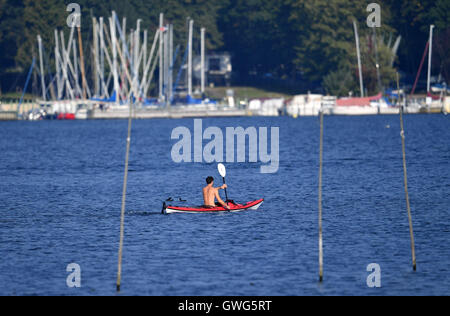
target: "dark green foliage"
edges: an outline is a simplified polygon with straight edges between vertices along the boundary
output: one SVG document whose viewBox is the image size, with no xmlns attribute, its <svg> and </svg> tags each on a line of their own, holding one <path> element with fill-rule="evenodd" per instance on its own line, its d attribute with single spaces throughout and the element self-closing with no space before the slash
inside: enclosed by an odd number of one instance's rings
<svg viewBox="0 0 450 316">
<path fill-rule="evenodd" d="M 207 27 L 207 50 L 221 50 L 232 52 L 235 73 L 245 77 L 250 74 L 261 76 L 270 73 L 272 77 L 291 82 L 323 82 L 325 87 L 330 93 L 345 94 L 358 87 L 355 44 L 352 22 L 356 18 L 359 26 L 363 57 L 363 69 L 366 87 L 372 92 L 377 92 L 377 82 L 373 48 L 369 47 L 372 31 L 366 24 L 368 1 L 362 0 L 162 0 L 94 1 L 82 0 L 74 1 L 52 0 L 0 0 L 0 75 L 11 72 L 22 73 L 29 68 L 33 55 L 37 55 L 36 35 L 41 34 L 50 70 L 53 66 L 54 29 L 64 30 L 67 39 L 70 30 L 66 24 L 68 13 L 65 8 L 69 2 L 78 2 L 82 8 L 82 30 L 86 55 L 90 56 L 92 33 L 92 17 L 108 17 L 114 9 L 120 18 L 127 17 L 127 29 L 134 28 L 139 17 L 143 20 L 142 27 L 148 30 L 151 38 L 159 23 L 159 13 L 164 11 L 166 20 L 174 24 L 176 43 L 185 48 L 187 35 L 186 21 L 189 16 L 195 20 L 195 39 L 198 44 L 200 27 Z M 386 42 L 389 37 L 403 36 L 395 67 L 412 74 L 416 72 L 426 43 L 430 24 L 436 24 L 435 51 L 433 73 L 441 74 L 450 80 L 449 34 L 450 16 L 450 0 L 379 0 L 382 10 L 382 28 L 377 30 L 378 36 Z M 383 85 L 387 86 L 392 83 L 395 71 L 390 62 L 389 50 L 380 44 L 379 55 Z M 90 58 L 86 58 L 86 69 L 90 69 Z M 331 83 L 339 79 L 340 83 Z"/>
</svg>

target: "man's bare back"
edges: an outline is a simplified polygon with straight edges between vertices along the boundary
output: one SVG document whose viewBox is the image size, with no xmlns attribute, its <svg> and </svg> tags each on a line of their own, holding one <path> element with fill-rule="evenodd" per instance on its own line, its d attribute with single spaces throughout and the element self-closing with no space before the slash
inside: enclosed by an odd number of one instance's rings
<svg viewBox="0 0 450 316">
<path fill-rule="evenodd" d="M 215 201 L 217 200 L 221 205 L 228 209 L 229 208 L 225 202 L 220 198 L 219 191 L 221 189 L 226 189 L 227 185 L 225 184 L 218 188 L 216 188 L 212 185 L 214 185 L 214 180 L 210 176 L 207 180 L 208 185 L 204 188 L 203 187 L 203 191 L 204 205 L 210 207 L 216 207 Z"/>
</svg>

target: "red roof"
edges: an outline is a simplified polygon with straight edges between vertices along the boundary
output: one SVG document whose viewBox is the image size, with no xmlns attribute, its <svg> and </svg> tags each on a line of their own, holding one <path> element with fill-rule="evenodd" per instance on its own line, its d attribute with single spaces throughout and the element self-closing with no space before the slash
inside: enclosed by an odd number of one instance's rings
<svg viewBox="0 0 450 316">
<path fill-rule="evenodd" d="M 370 97 L 360 98 L 346 98 L 338 99 L 337 102 L 337 106 L 370 106 L 370 102 L 380 100 L 382 97 L 382 93 L 379 93 L 378 95 Z"/>
</svg>

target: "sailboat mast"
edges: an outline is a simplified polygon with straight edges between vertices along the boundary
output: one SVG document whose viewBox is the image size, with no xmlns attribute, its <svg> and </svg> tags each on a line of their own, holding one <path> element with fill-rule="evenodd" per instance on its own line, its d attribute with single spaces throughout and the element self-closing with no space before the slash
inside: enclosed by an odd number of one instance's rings
<svg viewBox="0 0 450 316">
<path fill-rule="evenodd" d="M 93 48 L 94 61 L 93 66 L 93 72 L 95 87 L 95 96 L 98 97 L 100 96 L 100 76 L 99 72 L 100 66 L 99 67 L 100 62 L 99 57 L 99 40 L 98 27 L 98 23 L 96 18 L 93 18 L 93 39 L 94 43 Z"/>
<path fill-rule="evenodd" d="M 427 87 L 427 92 L 429 93 L 431 90 L 431 70 L 432 54 L 433 36 L 433 30 L 435 26 L 431 24 L 430 28 L 430 32 L 429 47 L 429 53 L 428 68 Z"/>
<path fill-rule="evenodd" d="M 113 59 L 112 64 L 112 70 L 113 74 L 114 86 L 115 100 L 116 104 L 120 102 L 120 90 L 118 73 L 117 64 L 117 51 L 116 40 L 117 42 L 116 33 L 116 28 L 115 24 L 116 14 L 113 10 L 112 15 L 112 16 L 109 21 L 110 23 L 110 32 L 112 51 L 112 55 Z"/>
<path fill-rule="evenodd" d="M 380 70 L 380 66 L 378 52 L 378 42 L 377 38 L 376 29 L 377 28 L 373 27 L 374 46 L 375 51 L 376 63 L 376 68 L 378 84 L 379 91 L 382 92 L 383 90 L 381 79 Z"/>
<path fill-rule="evenodd" d="M 201 30 L 201 87 L 202 99 L 205 92 L 205 81 L 206 83 L 205 76 L 205 34 L 206 30 L 207 29 L 203 28 Z"/>
<path fill-rule="evenodd" d="M 353 21 L 355 34 L 356 44 L 357 53 L 358 63 L 359 75 L 360 85 L 361 97 L 364 97 L 364 90 L 362 73 L 361 56 L 360 51 L 360 47 L 358 31 L 356 20 Z"/>
<path fill-rule="evenodd" d="M 81 26 L 80 26 L 77 28 L 78 32 L 78 36 L 80 55 L 80 64 L 82 78 L 82 82 L 83 100 L 86 100 L 86 87 L 87 87 L 85 75 L 84 58 L 82 42 L 81 31 Z"/>
<path fill-rule="evenodd" d="M 104 68 L 105 70 L 104 63 L 105 55 L 104 51 L 105 47 L 104 40 L 104 35 L 103 31 L 104 25 L 103 27 L 104 20 L 102 16 L 99 20 L 99 31 L 100 51 L 100 67 L 101 87 L 100 91 L 101 93 L 101 97 L 105 97 L 105 92 L 106 88 L 104 82 Z"/>
<path fill-rule="evenodd" d="M 169 68 L 168 89 L 168 96 L 169 94 L 168 101 L 168 107 L 172 106 L 171 105 L 171 102 L 173 98 L 173 69 L 174 65 L 173 64 L 174 55 L 173 46 L 173 26 L 171 23 L 169 26 Z"/>
<path fill-rule="evenodd" d="M 76 41 L 77 40 L 73 39 L 73 45 L 72 43 L 73 48 L 73 52 L 74 72 L 73 74 L 74 78 L 76 91 L 79 96 L 81 96 L 82 92 L 79 88 L 79 84 L 78 65 L 79 64 L 78 61 L 77 50 Z"/>
<path fill-rule="evenodd" d="M 61 75 L 60 59 L 59 50 L 59 40 L 58 31 L 55 29 L 54 33 L 55 37 L 55 59 L 56 75 L 57 95 L 57 100 L 61 99 L 62 92 Z"/>
<path fill-rule="evenodd" d="M 159 42 L 160 47 L 159 50 L 159 97 L 160 103 L 163 99 L 163 79 L 164 81 L 163 74 L 163 44 L 164 38 L 163 29 L 164 19 L 164 15 L 162 12 L 160 15 L 160 22 L 159 26 L 161 34 L 160 35 Z"/>
<path fill-rule="evenodd" d="M 188 70 L 188 96 L 192 96 L 192 74 L 193 54 L 193 34 L 194 20 L 191 19 L 189 23 L 189 41 Z"/>
<path fill-rule="evenodd" d="M 45 76 L 43 62 L 42 42 L 42 39 L 40 35 L 38 35 L 39 56 L 40 60 L 40 69 L 41 77 L 42 95 L 43 101 L 46 101 L 46 95 Z"/>
</svg>

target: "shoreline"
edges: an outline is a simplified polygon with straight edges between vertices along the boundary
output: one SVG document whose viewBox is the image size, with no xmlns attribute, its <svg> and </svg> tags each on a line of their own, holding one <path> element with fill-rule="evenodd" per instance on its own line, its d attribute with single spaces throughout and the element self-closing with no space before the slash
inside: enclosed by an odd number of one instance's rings
<svg viewBox="0 0 450 316">
<path fill-rule="evenodd" d="M 294 111 L 297 113 L 291 113 L 285 108 L 271 108 L 269 112 L 265 108 L 257 109 L 242 108 L 223 106 L 210 106 L 206 105 L 194 106 L 187 106 L 181 105 L 168 108 L 158 108 L 154 107 L 133 109 L 132 118 L 137 120 L 158 119 L 208 118 L 233 117 L 278 117 L 283 116 L 292 117 L 295 119 L 305 117 L 318 117 L 320 111 L 320 107 L 311 108 L 310 110 Z M 68 109 L 60 112 L 55 112 L 49 111 L 49 107 L 38 103 L 24 103 L 18 112 L 18 104 L 12 103 L 8 104 L 2 104 L 0 108 L 0 121 L 6 121 L 27 120 L 34 121 L 43 119 L 43 113 L 74 113 L 71 119 L 82 120 L 106 120 L 129 119 L 129 110 L 128 106 L 113 106 L 105 110 L 98 109 L 95 105 L 89 105 L 79 108 L 77 103 L 67 103 L 63 106 Z M 362 116 L 385 115 L 400 115 L 400 107 L 353 106 L 324 106 L 322 109 L 325 116 Z M 447 114 L 446 108 L 441 106 L 437 107 L 434 106 L 430 107 L 404 107 L 404 114 Z M 58 119 L 54 115 L 53 119 Z M 95 108 L 91 111 L 89 108 Z"/>
</svg>

